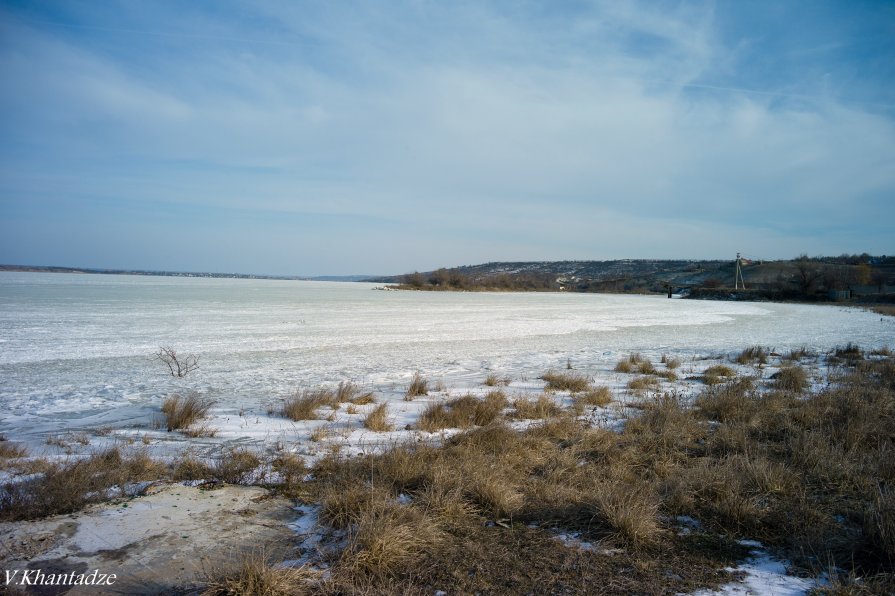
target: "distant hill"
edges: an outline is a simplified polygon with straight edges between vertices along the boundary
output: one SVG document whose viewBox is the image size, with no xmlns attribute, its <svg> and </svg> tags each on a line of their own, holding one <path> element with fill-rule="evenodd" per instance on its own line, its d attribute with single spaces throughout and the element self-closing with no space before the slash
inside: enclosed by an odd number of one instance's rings
<svg viewBox="0 0 895 596">
<path fill-rule="evenodd" d="M 736 260 L 665 260 L 627 259 L 623 260 L 596 261 L 495 262 L 400 275 L 371 278 L 366 281 L 397 284 L 405 289 L 446 290 L 515 290 L 637 293 L 667 292 L 669 288 L 676 292 L 685 294 L 698 289 L 713 290 L 712 296 L 717 297 L 720 290 L 735 288 Z M 856 295 L 889 293 L 895 285 L 895 257 L 876 257 L 864 254 L 833 257 L 802 257 L 791 260 L 767 261 L 741 261 L 742 276 L 753 298 L 798 299 L 825 299 L 832 292 L 838 291 Z"/>
</svg>

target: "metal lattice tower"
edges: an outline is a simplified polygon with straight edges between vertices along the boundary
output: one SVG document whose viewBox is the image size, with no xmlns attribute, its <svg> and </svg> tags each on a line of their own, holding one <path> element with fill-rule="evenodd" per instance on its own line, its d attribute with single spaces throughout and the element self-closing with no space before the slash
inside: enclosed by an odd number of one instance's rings
<svg viewBox="0 0 895 596">
<path fill-rule="evenodd" d="M 741 289 L 745 290 L 746 289 L 742 273 L 741 264 L 741 256 L 739 251 L 736 256 L 735 279 L 735 289 L 737 290 Z"/>
</svg>

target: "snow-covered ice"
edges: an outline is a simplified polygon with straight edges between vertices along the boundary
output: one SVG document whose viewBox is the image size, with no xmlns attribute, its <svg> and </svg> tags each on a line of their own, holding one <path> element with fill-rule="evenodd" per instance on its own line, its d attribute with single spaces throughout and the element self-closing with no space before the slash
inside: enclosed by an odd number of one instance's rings
<svg viewBox="0 0 895 596">
<path fill-rule="evenodd" d="M 629 378 L 612 371 L 616 360 L 636 350 L 656 363 L 663 353 L 681 360 L 679 391 L 687 392 L 697 386 L 685 378 L 699 373 L 705 356 L 730 354 L 755 343 L 781 352 L 805 346 L 822 351 L 852 341 L 868 347 L 894 346 L 895 320 L 860 310 L 833 306 L 669 300 L 663 297 L 548 293 L 453 293 L 372 291 L 372 284 L 229 279 L 22 273 L 2 272 L 0 276 L 0 433 L 27 442 L 34 452 L 59 452 L 45 440 L 88 434 L 89 449 L 123 440 L 150 444 L 155 452 L 175 452 L 188 442 L 199 448 L 225 444 L 274 446 L 314 458 L 336 439 L 350 452 L 358 453 L 409 438 L 405 426 L 413 423 L 427 404 L 471 391 L 483 394 L 482 382 L 488 373 L 512 379 L 508 394 L 541 392 L 543 371 L 570 366 L 619 392 Z M 332 419 L 299 424 L 267 413 L 297 390 L 350 380 L 376 392 L 378 401 L 387 401 L 395 432 L 374 434 L 362 428 L 361 420 L 373 406 L 358 406 L 352 415 L 344 407 L 328 415 Z M 215 402 L 208 425 L 218 430 L 214 438 L 192 439 L 152 427 L 162 401 L 169 394 L 195 391 Z M 199 369 L 183 379 L 172 378 L 154 355 L 162 345 L 199 357 Z M 416 370 L 445 389 L 410 402 L 402 400 L 407 384 Z M 594 423 L 616 428 L 625 412 L 610 408 L 593 411 Z M 309 440 L 312 430 L 324 425 L 331 439 L 316 443 Z M 69 440 L 71 451 L 84 451 L 81 443 Z M 418 432 L 411 439 L 431 439 Z"/>
</svg>

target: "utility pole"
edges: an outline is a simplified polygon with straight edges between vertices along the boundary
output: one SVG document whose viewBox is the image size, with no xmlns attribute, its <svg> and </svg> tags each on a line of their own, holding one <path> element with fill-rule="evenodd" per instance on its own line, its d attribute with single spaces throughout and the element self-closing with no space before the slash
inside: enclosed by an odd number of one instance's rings
<svg viewBox="0 0 895 596">
<path fill-rule="evenodd" d="M 739 251 L 736 256 L 735 279 L 735 290 L 741 289 L 745 290 L 745 284 L 743 278 L 741 266 L 741 256 Z"/>
</svg>

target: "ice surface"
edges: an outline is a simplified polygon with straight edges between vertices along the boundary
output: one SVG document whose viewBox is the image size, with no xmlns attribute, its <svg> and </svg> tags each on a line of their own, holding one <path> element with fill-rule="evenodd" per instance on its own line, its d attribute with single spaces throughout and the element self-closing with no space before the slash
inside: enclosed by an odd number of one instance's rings
<svg viewBox="0 0 895 596">
<path fill-rule="evenodd" d="M 479 389 L 488 372 L 513 378 L 512 391 L 539 391 L 543 384 L 536 378 L 549 368 L 562 369 L 568 364 L 616 389 L 627 380 L 611 371 L 618 358 L 635 350 L 657 362 L 662 353 L 683 360 L 682 373 L 697 371 L 696 357 L 735 352 L 754 343 L 781 351 L 806 346 L 822 351 L 852 341 L 867 347 L 894 346 L 895 320 L 860 310 L 833 306 L 670 300 L 663 297 L 544 293 L 450 293 L 373 291 L 371 284 L 130 276 L 20 273 L 0 272 L 0 432 L 38 447 L 49 436 L 80 430 L 114 429 L 107 439 L 94 436 L 93 443 L 150 436 L 153 447 L 185 443 L 183 435 L 156 431 L 150 425 L 166 395 L 195 391 L 215 401 L 210 424 L 220 432 L 203 443 L 276 444 L 310 455 L 322 448 L 306 441 L 315 426 L 326 424 L 357 451 L 400 438 L 400 432 L 429 402 L 447 397 L 445 392 L 407 403 L 401 398 L 412 375 L 418 370 L 433 383 L 441 381 L 452 394 Z M 388 404 L 397 431 L 393 435 L 365 432 L 360 423 L 371 406 L 357 407 L 358 413 L 334 412 L 333 420 L 296 423 L 266 414 L 295 390 L 351 380 L 373 390 Z M 154 355 L 161 345 L 199 356 L 199 370 L 182 379 L 172 378 Z M 593 412 L 609 427 L 621 419 L 611 410 Z"/>
</svg>

